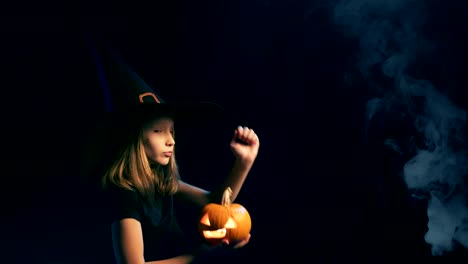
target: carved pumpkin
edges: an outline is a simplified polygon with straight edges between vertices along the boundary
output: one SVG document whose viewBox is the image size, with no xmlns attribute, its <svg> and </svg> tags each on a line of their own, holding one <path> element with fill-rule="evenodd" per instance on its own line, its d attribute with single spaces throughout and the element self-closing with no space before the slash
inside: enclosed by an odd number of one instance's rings
<svg viewBox="0 0 468 264">
<path fill-rule="evenodd" d="M 232 191 L 228 186 L 223 194 L 222 204 L 212 203 L 208 204 L 202 209 L 198 225 L 198 229 L 203 239 L 208 242 L 214 244 L 219 244 L 225 239 L 229 242 L 243 240 L 250 234 L 251 228 L 251 219 L 249 213 L 242 205 L 235 203 L 231 203 L 231 199 L 230 199 Z"/>
</svg>

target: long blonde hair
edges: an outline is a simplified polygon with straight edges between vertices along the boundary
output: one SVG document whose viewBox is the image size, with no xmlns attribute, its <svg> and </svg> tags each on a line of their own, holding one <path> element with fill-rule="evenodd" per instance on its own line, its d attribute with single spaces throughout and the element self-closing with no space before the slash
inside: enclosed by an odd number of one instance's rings
<svg viewBox="0 0 468 264">
<path fill-rule="evenodd" d="M 175 157 L 175 150 L 168 164 L 164 166 L 155 164 L 150 164 L 146 154 L 143 142 L 143 126 L 140 126 L 139 133 L 136 139 L 131 140 L 128 145 L 124 147 L 110 167 L 103 176 L 102 181 L 102 185 L 105 189 L 110 183 L 126 189 L 136 191 L 145 198 L 152 200 L 157 196 L 174 194 L 178 188 L 178 181 L 180 178 L 178 166 Z"/>
</svg>

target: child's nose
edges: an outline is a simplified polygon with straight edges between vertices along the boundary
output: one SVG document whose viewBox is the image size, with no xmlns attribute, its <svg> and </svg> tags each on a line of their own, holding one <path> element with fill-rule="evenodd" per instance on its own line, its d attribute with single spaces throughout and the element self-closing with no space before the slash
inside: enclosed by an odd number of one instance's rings
<svg viewBox="0 0 468 264">
<path fill-rule="evenodd" d="M 175 140 L 170 136 L 166 142 L 166 145 L 171 146 L 175 145 Z"/>
</svg>

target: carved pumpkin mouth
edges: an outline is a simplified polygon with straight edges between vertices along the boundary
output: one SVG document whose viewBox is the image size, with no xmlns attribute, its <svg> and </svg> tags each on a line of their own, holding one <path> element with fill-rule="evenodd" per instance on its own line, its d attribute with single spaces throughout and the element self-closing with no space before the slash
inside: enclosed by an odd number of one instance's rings
<svg viewBox="0 0 468 264">
<path fill-rule="evenodd" d="M 220 228 L 222 229 L 212 230 L 204 230 L 203 233 L 204 237 L 207 238 L 224 238 L 226 235 L 226 228 Z"/>
</svg>

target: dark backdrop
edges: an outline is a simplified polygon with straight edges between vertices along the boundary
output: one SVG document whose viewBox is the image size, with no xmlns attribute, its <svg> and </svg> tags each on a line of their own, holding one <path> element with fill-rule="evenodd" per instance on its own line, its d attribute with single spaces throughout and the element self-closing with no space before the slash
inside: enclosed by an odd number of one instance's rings
<svg viewBox="0 0 468 264">
<path fill-rule="evenodd" d="M 7 15 L 2 46 L 8 71 L 5 101 L 9 136 L 6 141 L 11 150 L 8 155 L 14 168 L 7 178 L 14 180 L 6 187 L 7 201 L 15 203 L 14 254 L 17 263 L 105 263 L 110 255 L 108 232 L 100 221 L 100 209 L 95 191 L 92 187 L 93 175 L 83 173 L 83 152 L 86 157 L 88 135 L 99 121 L 98 115 L 104 110 L 103 96 L 86 37 L 90 32 L 113 43 L 131 66 L 168 101 L 187 100 L 217 101 L 233 118 L 230 122 L 204 130 L 184 130 L 178 140 L 182 177 L 200 187 L 211 188 L 229 169 L 232 159 L 228 146 L 231 133 L 236 125 L 247 125 L 255 129 L 262 141 L 259 157 L 238 199 L 250 210 L 253 220 L 252 240 L 241 257 L 269 263 L 341 263 L 355 259 L 360 263 L 383 263 L 388 260 L 456 261 L 467 254 L 462 250 L 445 257 L 433 258 L 424 239 L 427 222 L 425 201 L 413 199 L 398 174 L 403 164 L 381 144 L 386 132 L 384 126 L 373 128 L 372 134 L 364 134 L 365 103 L 372 95 L 367 83 L 358 77 L 344 78 L 355 57 L 357 46 L 355 41 L 347 38 L 332 25 L 325 5 L 315 5 L 302 1 L 164 1 L 152 4 L 111 2 L 71 4 L 32 4 L 12 6 L 14 11 Z M 459 44 L 467 30 L 452 17 L 463 17 L 460 6 L 433 3 L 445 15 L 433 16 L 430 31 L 442 49 L 431 63 L 424 64 L 435 81 L 450 86 L 451 97 L 466 109 L 466 46 Z M 190 218 L 182 218 L 182 225 L 191 226 Z M 206 155 L 195 154 L 201 147 Z"/>
</svg>

